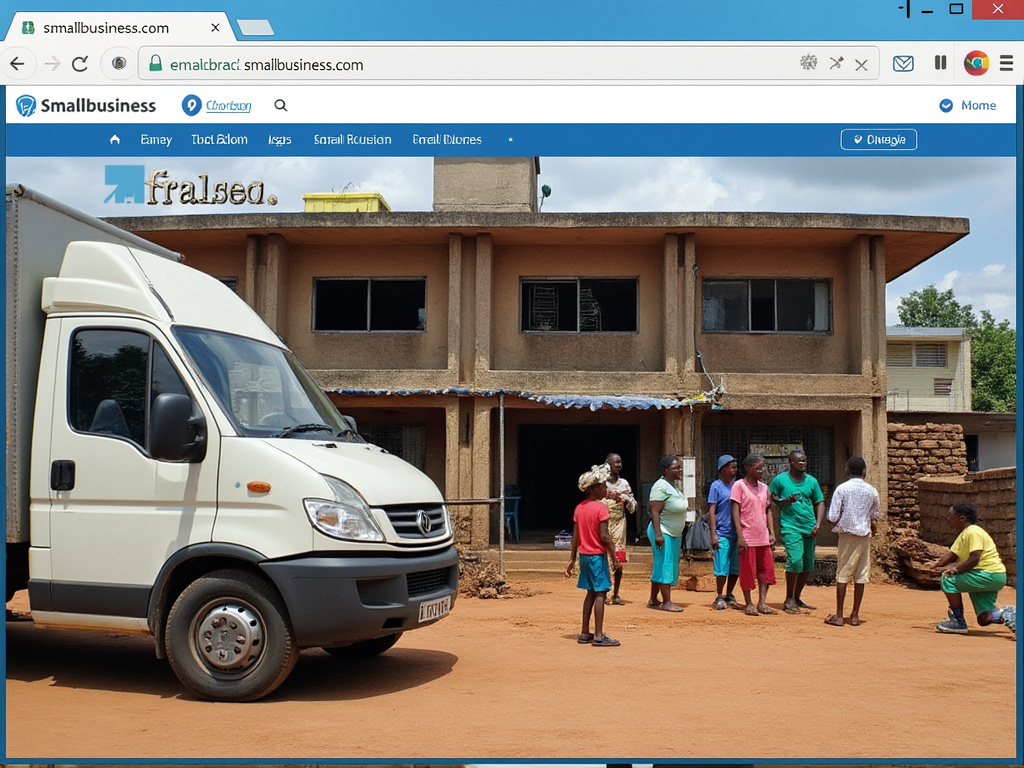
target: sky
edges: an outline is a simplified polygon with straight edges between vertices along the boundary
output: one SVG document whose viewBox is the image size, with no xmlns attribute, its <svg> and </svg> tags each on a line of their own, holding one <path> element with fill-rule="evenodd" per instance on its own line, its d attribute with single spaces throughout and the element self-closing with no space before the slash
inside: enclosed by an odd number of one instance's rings
<svg viewBox="0 0 1024 768">
<path fill-rule="evenodd" d="M 539 183 L 553 188 L 542 209 L 547 212 L 712 211 L 830 212 L 968 217 L 972 231 L 967 237 L 886 286 L 886 325 L 898 324 L 898 299 L 933 283 L 940 290 L 952 289 L 958 301 L 1015 324 L 1017 281 L 1015 253 L 1015 168 L 1013 158 L 846 157 L 832 158 L 584 158 L 541 157 Z M 104 183 L 104 163 L 141 163 L 148 171 L 166 167 L 173 177 L 193 177 L 200 172 L 227 181 L 265 180 L 267 191 L 279 197 L 275 212 L 303 210 L 303 192 L 380 192 L 394 210 L 430 210 L 432 202 L 432 162 L 431 158 L 170 158 L 158 161 L 120 158 L 9 158 L 7 165 L 7 183 L 19 182 L 98 217 L 186 213 L 184 206 L 158 207 L 104 202 L 111 190 Z M 228 212 L 225 208 L 203 207 L 197 213 Z M 231 212 L 269 209 L 230 206 Z"/>
</svg>

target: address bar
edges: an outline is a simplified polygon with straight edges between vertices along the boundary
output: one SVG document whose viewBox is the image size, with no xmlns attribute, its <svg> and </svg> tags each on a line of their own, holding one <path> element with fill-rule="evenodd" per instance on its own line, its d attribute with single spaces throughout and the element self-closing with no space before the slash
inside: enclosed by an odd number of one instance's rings
<svg viewBox="0 0 1024 768">
<path fill-rule="evenodd" d="M 803 80 L 811 81 L 875 80 L 879 74 L 879 49 L 873 46 L 848 46 L 832 44 L 772 45 L 689 45 L 648 43 L 558 44 L 519 43 L 467 44 L 401 44 L 381 45 L 305 46 L 146 46 L 139 49 L 138 72 L 140 79 L 158 81 L 265 80 L 300 80 L 373 83 L 438 81 L 443 82 L 647 82 Z"/>
</svg>

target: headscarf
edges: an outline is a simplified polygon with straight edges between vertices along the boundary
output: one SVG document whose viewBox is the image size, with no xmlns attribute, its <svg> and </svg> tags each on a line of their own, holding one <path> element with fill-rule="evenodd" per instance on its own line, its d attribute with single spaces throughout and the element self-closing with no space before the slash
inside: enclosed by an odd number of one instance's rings
<svg viewBox="0 0 1024 768">
<path fill-rule="evenodd" d="M 593 465 L 590 470 L 580 475 L 578 482 L 578 487 L 581 492 L 585 492 L 593 486 L 605 483 L 611 476 L 611 469 L 609 464 L 605 463 L 600 465 Z"/>
</svg>

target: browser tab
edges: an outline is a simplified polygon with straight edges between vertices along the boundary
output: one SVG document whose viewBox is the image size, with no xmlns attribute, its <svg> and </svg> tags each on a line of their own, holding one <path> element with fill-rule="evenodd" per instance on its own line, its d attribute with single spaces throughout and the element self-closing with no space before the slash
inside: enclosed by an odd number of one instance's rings
<svg viewBox="0 0 1024 768">
<path fill-rule="evenodd" d="M 235 41 L 236 37 L 224 12 L 130 12 L 118 11 L 102 12 L 91 10 L 76 12 L 16 12 L 4 41 L 27 46 L 57 44 L 68 46 L 94 41 L 125 44 L 132 42 L 159 41 L 163 43 L 205 41 L 211 43 Z"/>
</svg>

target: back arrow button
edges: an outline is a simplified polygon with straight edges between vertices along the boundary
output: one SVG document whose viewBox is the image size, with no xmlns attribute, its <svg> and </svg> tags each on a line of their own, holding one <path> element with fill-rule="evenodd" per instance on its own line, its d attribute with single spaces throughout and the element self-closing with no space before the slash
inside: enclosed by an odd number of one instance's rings
<svg viewBox="0 0 1024 768">
<path fill-rule="evenodd" d="M 31 77 L 35 73 L 37 64 L 36 57 L 29 49 L 21 47 L 14 47 L 7 50 L 4 55 L 8 62 L 9 67 L 8 72 L 8 76 L 14 79 L 23 80 Z"/>
</svg>

